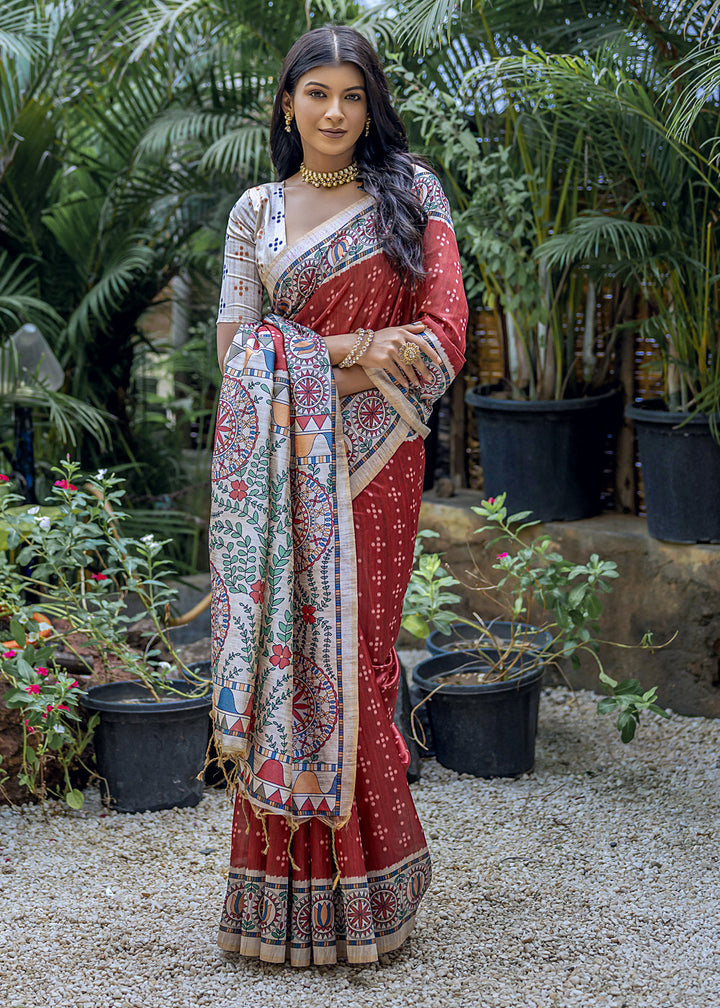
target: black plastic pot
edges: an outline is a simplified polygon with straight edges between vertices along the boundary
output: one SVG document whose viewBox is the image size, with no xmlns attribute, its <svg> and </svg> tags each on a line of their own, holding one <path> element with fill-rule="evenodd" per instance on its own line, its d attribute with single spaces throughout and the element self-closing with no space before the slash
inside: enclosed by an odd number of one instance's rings
<svg viewBox="0 0 720 1008">
<path fill-rule="evenodd" d="M 415 671 L 415 684 L 420 694 L 426 697 L 436 756 L 439 762 L 447 768 L 479 777 L 514 776 L 530 771 L 534 767 L 538 713 L 543 667 L 535 668 L 516 679 L 494 683 L 460 685 L 450 684 L 437 686 L 462 666 L 464 671 L 472 671 L 483 667 L 482 660 L 471 652 L 458 652 L 431 658 L 420 664 Z"/>
<path fill-rule="evenodd" d="M 506 621 L 495 620 L 487 625 L 490 632 L 499 640 L 510 642 L 513 638 L 527 646 L 539 651 L 549 648 L 553 640 L 552 634 L 548 631 L 542 631 L 532 626 L 525 626 Z M 462 623 L 453 624 L 449 636 L 438 630 L 432 632 L 425 642 L 426 649 L 432 655 L 439 655 L 457 652 L 457 644 L 476 640 L 479 636 L 478 631 L 472 627 Z M 487 644 L 491 646 L 489 639 Z"/>
<path fill-rule="evenodd" d="M 527 510 L 539 521 L 583 519 L 596 514 L 601 510 L 601 493 L 603 485 L 603 458 L 609 434 L 619 422 L 621 397 L 617 389 L 587 398 L 553 401 L 517 401 L 492 398 L 490 394 L 496 387 L 484 386 L 466 393 L 466 402 L 474 407 L 479 438 L 485 497 L 495 497 L 506 491 L 506 505 L 511 513 Z"/>
<path fill-rule="evenodd" d="M 626 416 L 633 421 L 637 436 L 643 480 L 649 534 L 655 538 L 677 543 L 720 542 L 720 446 L 712 439 L 708 416 L 695 416 L 689 419 L 687 413 L 668 413 L 662 400 L 651 400 L 626 408 Z"/>
<path fill-rule="evenodd" d="M 136 812 L 197 805 L 202 795 L 203 781 L 197 778 L 203 767 L 208 740 L 208 729 L 211 695 L 181 697 L 155 702 L 141 682 L 119 681 L 88 688 L 81 698 L 81 706 L 88 712 L 99 712 L 101 718 L 94 732 L 94 744 L 103 797 L 117 811 Z M 182 680 L 172 680 L 170 686 L 190 694 L 197 688 Z"/>
</svg>

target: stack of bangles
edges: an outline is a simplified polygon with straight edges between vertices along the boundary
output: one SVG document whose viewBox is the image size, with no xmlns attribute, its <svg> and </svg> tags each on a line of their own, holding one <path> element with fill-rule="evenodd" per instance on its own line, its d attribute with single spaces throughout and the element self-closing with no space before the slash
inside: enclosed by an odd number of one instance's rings
<svg viewBox="0 0 720 1008">
<path fill-rule="evenodd" d="M 374 331 L 369 329 L 360 328 L 355 331 L 356 339 L 354 344 L 348 355 L 337 365 L 341 368 L 351 367 L 357 363 L 369 347 L 375 335 Z"/>
</svg>

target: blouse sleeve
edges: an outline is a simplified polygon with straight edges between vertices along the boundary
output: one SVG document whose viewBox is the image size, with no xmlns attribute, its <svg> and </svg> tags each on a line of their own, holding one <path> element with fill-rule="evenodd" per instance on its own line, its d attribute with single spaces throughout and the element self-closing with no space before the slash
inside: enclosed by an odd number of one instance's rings
<svg viewBox="0 0 720 1008">
<path fill-rule="evenodd" d="M 248 190 L 240 198 L 230 212 L 226 236 L 219 308 L 217 322 L 225 322 L 257 324 L 261 320 L 262 302 L 262 285 L 258 271 L 256 257 L 256 237 L 258 213 L 252 197 L 252 190 Z"/>
<path fill-rule="evenodd" d="M 468 307 L 463 285 L 458 248 L 452 222 L 449 203 L 437 178 L 430 172 L 423 170 L 416 173 L 413 189 L 429 218 L 424 237 L 424 263 L 426 275 L 415 291 L 415 316 L 434 333 L 446 354 L 455 375 L 463 367 L 468 315 Z"/>
</svg>

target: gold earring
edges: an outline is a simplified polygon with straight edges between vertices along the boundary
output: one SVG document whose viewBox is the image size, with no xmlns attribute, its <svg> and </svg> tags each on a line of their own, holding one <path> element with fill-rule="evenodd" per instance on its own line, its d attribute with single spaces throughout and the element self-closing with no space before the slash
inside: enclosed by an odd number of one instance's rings
<svg viewBox="0 0 720 1008">
<path fill-rule="evenodd" d="M 371 118 L 369 114 L 366 119 L 366 122 L 364 132 L 365 137 L 369 137 L 371 122 Z"/>
<path fill-rule="evenodd" d="M 290 110 L 285 110 L 284 114 L 285 118 L 285 131 L 289 134 L 291 131 L 291 125 L 293 118 L 293 114 Z"/>
</svg>

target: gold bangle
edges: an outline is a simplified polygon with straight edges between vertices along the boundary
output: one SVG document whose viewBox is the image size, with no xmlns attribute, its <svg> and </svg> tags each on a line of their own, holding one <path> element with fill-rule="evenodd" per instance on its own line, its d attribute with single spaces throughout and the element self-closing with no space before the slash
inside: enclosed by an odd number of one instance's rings
<svg viewBox="0 0 720 1008">
<path fill-rule="evenodd" d="M 373 330 L 360 328 L 355 331 L 356 339 L 351 350 L 348 354 L 338 365 L 341 368 L 346 368 L 352 366 L 358 362 L 370 345 L 373 339 L 375 334 Z"/>
</svg>

